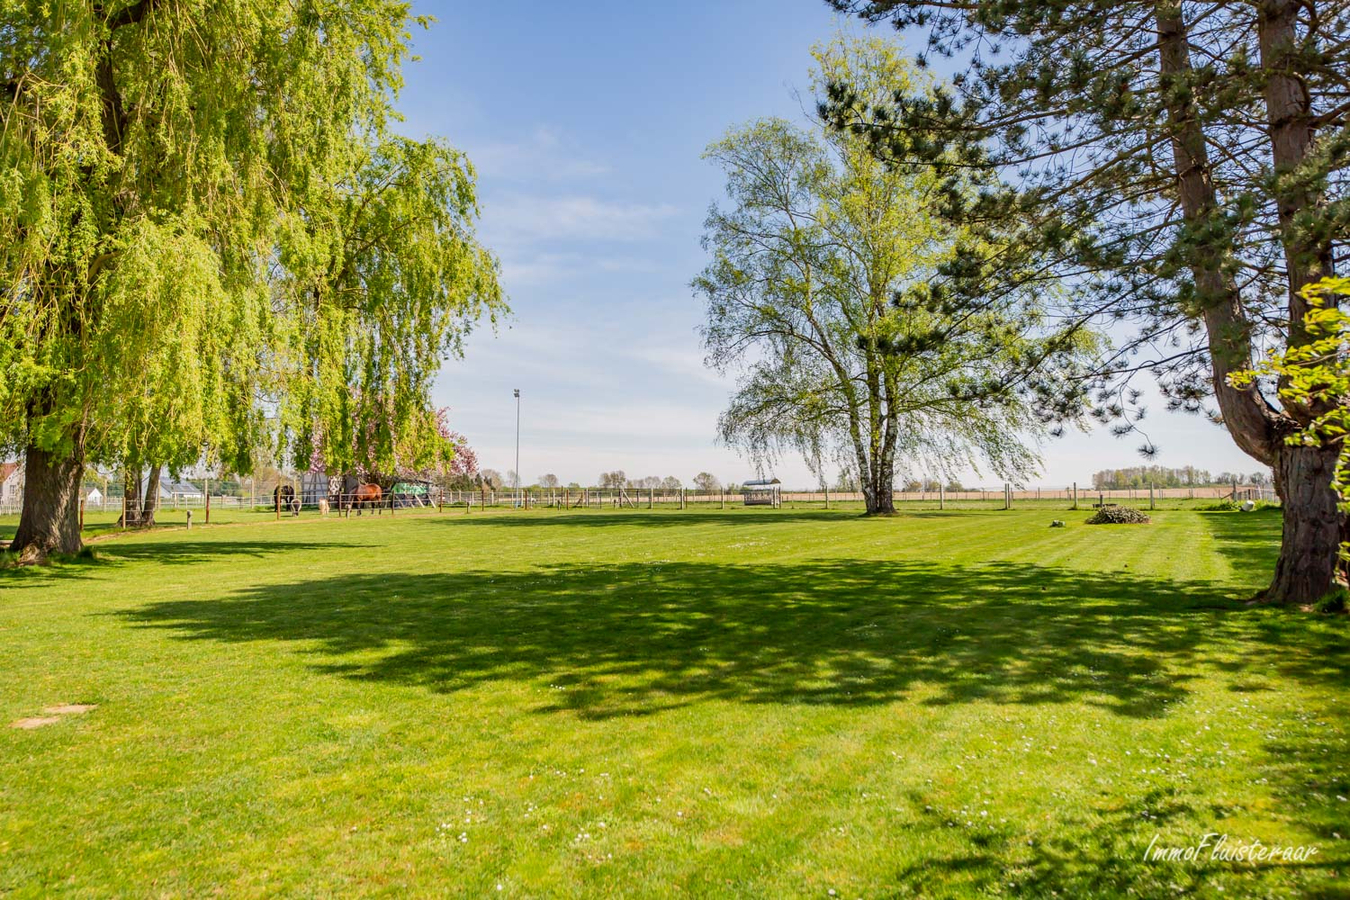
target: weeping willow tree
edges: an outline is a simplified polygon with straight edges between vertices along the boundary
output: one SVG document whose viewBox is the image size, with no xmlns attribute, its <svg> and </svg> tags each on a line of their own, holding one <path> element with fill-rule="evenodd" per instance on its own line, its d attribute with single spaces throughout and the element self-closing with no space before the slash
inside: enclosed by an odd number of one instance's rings
<svg viewBox="0 0 1350 900">
<path fill-rule="evenodd" d="M 334 184 L 323 205 L 307 218 L 306 235 L 282 257 L 287 273 L 282 295 L 297 329 L 286 345 L 299 351 L 294 363 L 310 374 L 282 400 L 282 421 L 297 464 L 337 473 L 387 473 L 418 470 L 448 463 L 455 450 L 430 399 L 431 383 L 444 357 L 461 353 L 465 335 L 484 315 L 492 320 L 505 309 L 495 258 L 477 242 L 474 230 L 477 207 L 473 169 L 462 155 L 439 140 L 417 141 L 391 136 L 369 146 L 349 176 Z"/>
<path fill-rule="evenodd" d="M 443 145 L 401 143 L 387 129 L 412 23 L 406 3 L 377 0 L 262 5 L 238 0 L 145 0 L 105 3 L 0 1 L 0 448 L 25 454 L 24 508 L 13 548 L 34 556 L 79 550 L 78 488 L 86 462 L 179 467 L 206 458 L 234 471 L 249 472 L 253 449 L 305 415 L 329 436 L 344 433 L 327 425 L 341 378 L 403 421 L 430 421 L 425 389 L 434 345 L 447 348 L 445 317 L 475 310 L 469 295 L 498 306 L 494 261 L 473 243 L 465 222 L 473 210 L 472 173 Z M 399 289 L 350 271 L 380 272 L 382 254 L 405 254 L 401 236 L 429 229 L 457 234 L 416 265 L 395 265 Z M 391 192 L 362 189 L 398 170 Z M 428 226 L 425 208 L 439 200 L 447 212 Z M 470 288 L 432 286 L 431 277 L 466 280 Z M 396 374 L 411 358 L 419 363 L 409 378 Z M 383 204 L 354 198 L 376 195 L 400 198 Z"/>
<path fill-rule="evenodd" d="M 708 302 L 703 336 L 711 365 L 742 374 L 738 389 L 720 421 L 721 438 L 761 458 L 795 448 L 817 469 L 835 462 L 858 474 L 869 513 L 890 512 L 897 465 L 948 475 L 967 465 L 986 464 L 1002 477 L 1020 480 L 1036 468 L 1035 438 L 1051 416 L 1047 406 L 1056 370 L 1073 364 L 1092 339 L 1085 331 L 1062 335 L 1047 326 L 1037 295 L 1028 291 L 974 313 L 950 304 L 928 286 L 939 264 L 950 259 L 962 235 L 929 214 L 936 182 L 930 170 L 899 171 L 878 161 L 865 140 L 816 124 L 809 132 L 770 118 L 734 131 L 706 152 L 725 171 L 730 208 L 710 211 L 703 243 L 713 258 L 693 286 Z M 880 96 L 923 90 L 910 66 L 884 41 L 836 42 L 815 54 L 822 71 L 816 85 L 847 78 Z"/>
</svg>

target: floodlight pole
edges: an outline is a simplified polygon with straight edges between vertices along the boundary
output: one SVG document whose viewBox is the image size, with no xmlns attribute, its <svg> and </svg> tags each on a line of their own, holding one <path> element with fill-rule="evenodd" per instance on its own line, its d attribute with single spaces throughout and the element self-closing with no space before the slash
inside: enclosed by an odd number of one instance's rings
<svg viewBox="0 0 1350 900">
<path fill-rule="evenodd" d="M 516 441 L 515 470 L 515 486 L 518 492 L 520 491 L 521 481 L 519 457 L 520 439 L 520 391 L 518 388 L 514 390 L 514 396 L 517 402 L 517 418 Z"/>
</svg>

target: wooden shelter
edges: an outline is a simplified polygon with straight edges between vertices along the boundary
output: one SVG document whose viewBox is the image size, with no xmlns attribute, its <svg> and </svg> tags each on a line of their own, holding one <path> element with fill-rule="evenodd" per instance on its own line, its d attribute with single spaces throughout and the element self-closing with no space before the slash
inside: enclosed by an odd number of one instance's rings
<svg viewBox="0 0 1350 900">
<path fill-rule="evenodd" d="M 780 508 L 782 503 L 781 496 L 780 480 L 776 478 L 768 480 L 758 480 L 743 482 L 742 487 L 743 502 L 745 506 L 769 506 L 773 508 Z"/>
</svg>

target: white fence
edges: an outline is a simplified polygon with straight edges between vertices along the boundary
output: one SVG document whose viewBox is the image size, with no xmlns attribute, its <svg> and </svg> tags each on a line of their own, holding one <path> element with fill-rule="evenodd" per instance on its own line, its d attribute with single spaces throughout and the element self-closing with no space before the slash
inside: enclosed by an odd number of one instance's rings
<svg viewBox="0 0 1350 900">
<path fill-rule="evenodd" d="M 292 501 L 277 498 L 271 486 L 252 495 L 210 494 L 209 506 L 217 510 L 249 510 L 278 513 L 325 507 L 335 513 L 444 507 L 621 509 L 626 508 L 720 508 L 743 505 L 743 495 L 738 491 L 705 491 L 653 488 L 530 488 L 514 490 L 447 491 L 432 487 L 417 493 L 383 493 L 379 501 L 363 501 L 349 494 L 318 498 L 311 492 L 297 493 Z M 1276 500 L 1272 488 L 1246 485 L 1102 490 L 1070 486 L 1060 489 L 1039 488 L 1015 489 L 1010 486 L 961 490 L 893 491 L 895 504 L 990 504 L 1008 506 L 1037 501 L 1089 506 L 1101 503 L 1151 504 L 1159 501 Z M 779 494 L 783 505 L 827 506 L 864 503 L 861 492 L 789 491 Z M 208 504 L 205 494 L 161 494 L 156 510 L 203 510 Z M 85 511 L 121 512 L 123 497 L 113 496 L 85 504 Z M 0 515 L 15 515 L 21 511 L 21 497 L 0 504 Z"/>
</svg>

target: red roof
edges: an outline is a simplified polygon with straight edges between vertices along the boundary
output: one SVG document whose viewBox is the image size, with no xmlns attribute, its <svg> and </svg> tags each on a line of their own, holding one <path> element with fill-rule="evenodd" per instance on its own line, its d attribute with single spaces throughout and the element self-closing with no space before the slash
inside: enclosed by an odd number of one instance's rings
<svg viewBox="0 0 1350 900">
<path fill-rule="evenodd" d="M 0 464 L 0 484 L 5 481 L 20 467 L 20 463 L 16 462 L 5 462 Z"/>
</svg>

